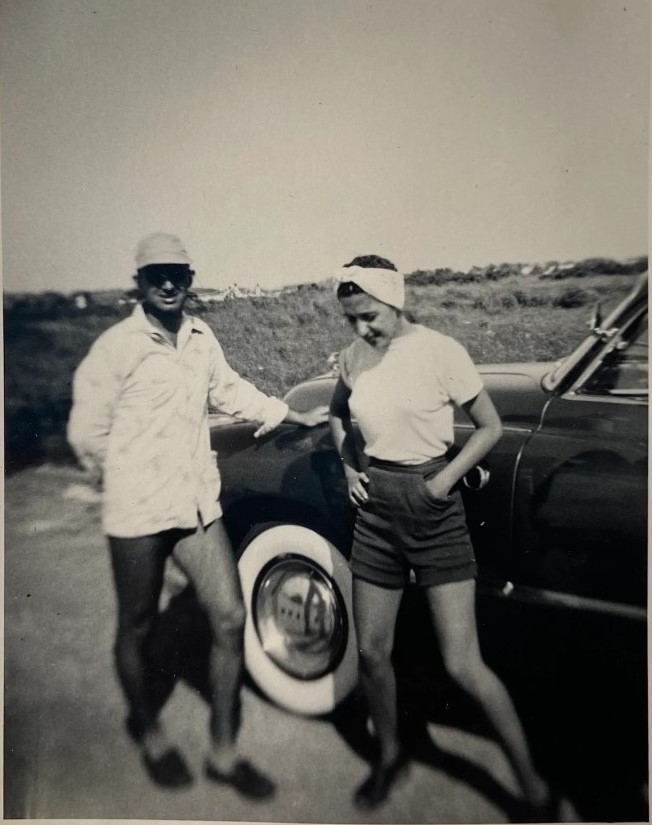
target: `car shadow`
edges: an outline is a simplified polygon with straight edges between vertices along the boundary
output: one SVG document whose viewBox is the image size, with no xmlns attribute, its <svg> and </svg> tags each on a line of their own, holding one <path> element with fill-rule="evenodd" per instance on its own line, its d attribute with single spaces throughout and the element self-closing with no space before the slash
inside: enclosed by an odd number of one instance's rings
<svg viewBox="0 0 652 825">
<path fill-rule="evenodd" d="M 153 686 L 156 704 L 159 709 L 164 706 L 178 682 L 182 681 L 199 693 L 208 704 L 210 697 L 208 670 L 208 658 L 210 646 L 210 630 L 206 616 L 194 597 L 193 589 L 189 586 L 171 599 L 160 615 L 148 645 L 148 654 L 151 671 L 154 675 Z M 411 759 L 431 766 L 472 786 L 517 820 L 518 801 L 496 781 L 488 771 L 464 758 L 438 747 L 428 732 L 428 723 L 432 720 L 422 701 L 415 701 L 408 685 L 401 683 L 400 710 L 402 738 Z M 374 743 L 367 726 L 367 714 L 359 692 L 355 692 L 326 717 L 351 749 L 367 761 L 371 761 L 374 753 Z M 256 685 L 251 685 L 256 693 L 262 696 Z"/>
<path fill-rule="evenodd" d="M 645 627 L 632 640 L 607 621 L 600 624 L 577 615 L 572 621 L 564 614 L 555 615 L 548 610 L 532 614 L 512 604 L 504 607 L 478 599 L 478 624 L 484 658 L 508 687 L 528 736 L 536 764 L 557 791 L 570 799 L 583 821 L 647 821 L 647 735 L 646 650 Z M 482 766 L 439 745 L 431 723 L 492 739 L 485 718 L 445 675 L 425 608 L 418 598 L 405 599 L 399 615 L 395 656 L 401 736 L 411 758 L 468 784 L 505 812 L 510 821 L 523 821 L 518 799 Z M 209 702 L 208 661 L 210 634 L 206 618 L 189 587 L 173 597 L 161 614 L 148 648 L 155 685 L 156 700 L 161 708 L 179 680 L 185 682 Z M 357 690 L 327 717 L 349 747 L 367 762 L 373 760 L 374 748 L 363 700 Z"/>
<path fill-rule="evenodd" d="M 617 623 L 613 617 L 539 607 L 480 596 L 477 603 L 478 630 L 484 658 L 508 688 L 528 737 L 535 762 L 553 787 L 572 801 L 580 817 L 588 821 L 648 821 L 647 788 L 647 648 L 645 623 Z M 396 650 L 400 652 L 397 666 L 403 685 L 401 700 L 410 713 L 486 736 L 492 736 L 479 712 L 450 683 L 444 672 L 429 625 L 426 606 L 417 598 L 403 601 L 407 613 L 397 639 Z"/>
</svg>

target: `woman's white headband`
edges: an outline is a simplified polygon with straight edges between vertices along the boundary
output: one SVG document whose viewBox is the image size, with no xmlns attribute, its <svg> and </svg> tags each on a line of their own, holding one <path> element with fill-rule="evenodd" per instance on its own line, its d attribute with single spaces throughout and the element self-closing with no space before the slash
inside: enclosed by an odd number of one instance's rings
<svg viewBox="0 0 652 825">
<path fill-rule="evenodd" d="M 340 283 L 350 282 L 354 283 L 366 293 L 380 301 L 400 310 L 404 308 L 405 298 L 404 279 L 402 274 L 392 270 L 381 268 L 371 268 L 356 266 L 349 266 L 338 270 L 334 277 L 334 288 L 336 293 Z"/>
</svg>

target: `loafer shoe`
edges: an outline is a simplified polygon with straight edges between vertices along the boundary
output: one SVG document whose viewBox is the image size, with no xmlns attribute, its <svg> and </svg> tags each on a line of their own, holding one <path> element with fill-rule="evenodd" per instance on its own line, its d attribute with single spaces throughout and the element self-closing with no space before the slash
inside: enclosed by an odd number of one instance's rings
<svg viewBox="0 0 652 825">
<path fill-rule="evenodd" d="M 408 763 L 407 758 L 404 752 L 400 752 L 393 762 L 388 765 L 377 764 L 373 766 L 369 775 L 356 791 L 354 797 L 354 803 L 360 810 L 374 810 L 386 800 L 395 782 L 406 772 Z"/>
<path fill-rule="evenodd" d="M 243 796 L 253 800 L 262 800 L 271 797 L 275 791 L 275 784 L 246 759 L 238 759 L 229 772 L 223 772 L 207 761 L 205 765 L 206 776 L 213 781 L 230 786 Z"/>
<path fill-rule="evenodd" d="M 181 754 L 176 748 L 172 747 L 164 752 L 160 757 L 154 757 L 145 751 L 142 755 L 143 763 L 151 780 L 159 786 L 173 789 L 187 787 L 192 783 L 193 778 Z"/>
</svg>

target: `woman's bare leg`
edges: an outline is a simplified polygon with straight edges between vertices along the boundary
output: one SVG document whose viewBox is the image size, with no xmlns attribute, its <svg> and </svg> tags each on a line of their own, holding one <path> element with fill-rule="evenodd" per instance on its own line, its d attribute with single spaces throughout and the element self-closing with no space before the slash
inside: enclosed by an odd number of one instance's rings
<svg viewBox="0 0 652 825">
<path fill-rule="evenodd" d="M 540 805 L 547 800 L 549 793 L 548 787 L 533 765 L 525 734 L 511 699 L 504 685 L 487 666 L 482 658 L 478 641 L 475 611 L 475 580 L 469 580 L 431 587 L 427 591 L 428 603 L 447 672 L 480 706 L 497 734 L 516 775 L 525 797 L 531 804 Z"/>
<path fill-rule="evenodd" d="M 397 614 L 403 591 L 383 588 L 354 577 L 353 588 L 353 611 L 359 650 L 360 682 L 367 700 L 379 748 L 379 759 L 381 764 L 391 764 L 400 751 L 397 727 L 396 681 L 391 658 Z"/>
</svg>

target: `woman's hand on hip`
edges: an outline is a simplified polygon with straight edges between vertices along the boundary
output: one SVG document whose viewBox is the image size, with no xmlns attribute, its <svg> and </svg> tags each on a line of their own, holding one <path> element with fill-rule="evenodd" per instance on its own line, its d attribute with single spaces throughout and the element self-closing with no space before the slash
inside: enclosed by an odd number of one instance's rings
<svg viewBox="0 0 652 825">
<path fill-rule="evenodd" d="M 443 499 L 447 498 L 453 485 L 448 481 L 443 473 L 439 473 L 424 481 L 429 492 L 434 498 Z"/>
</svg>

